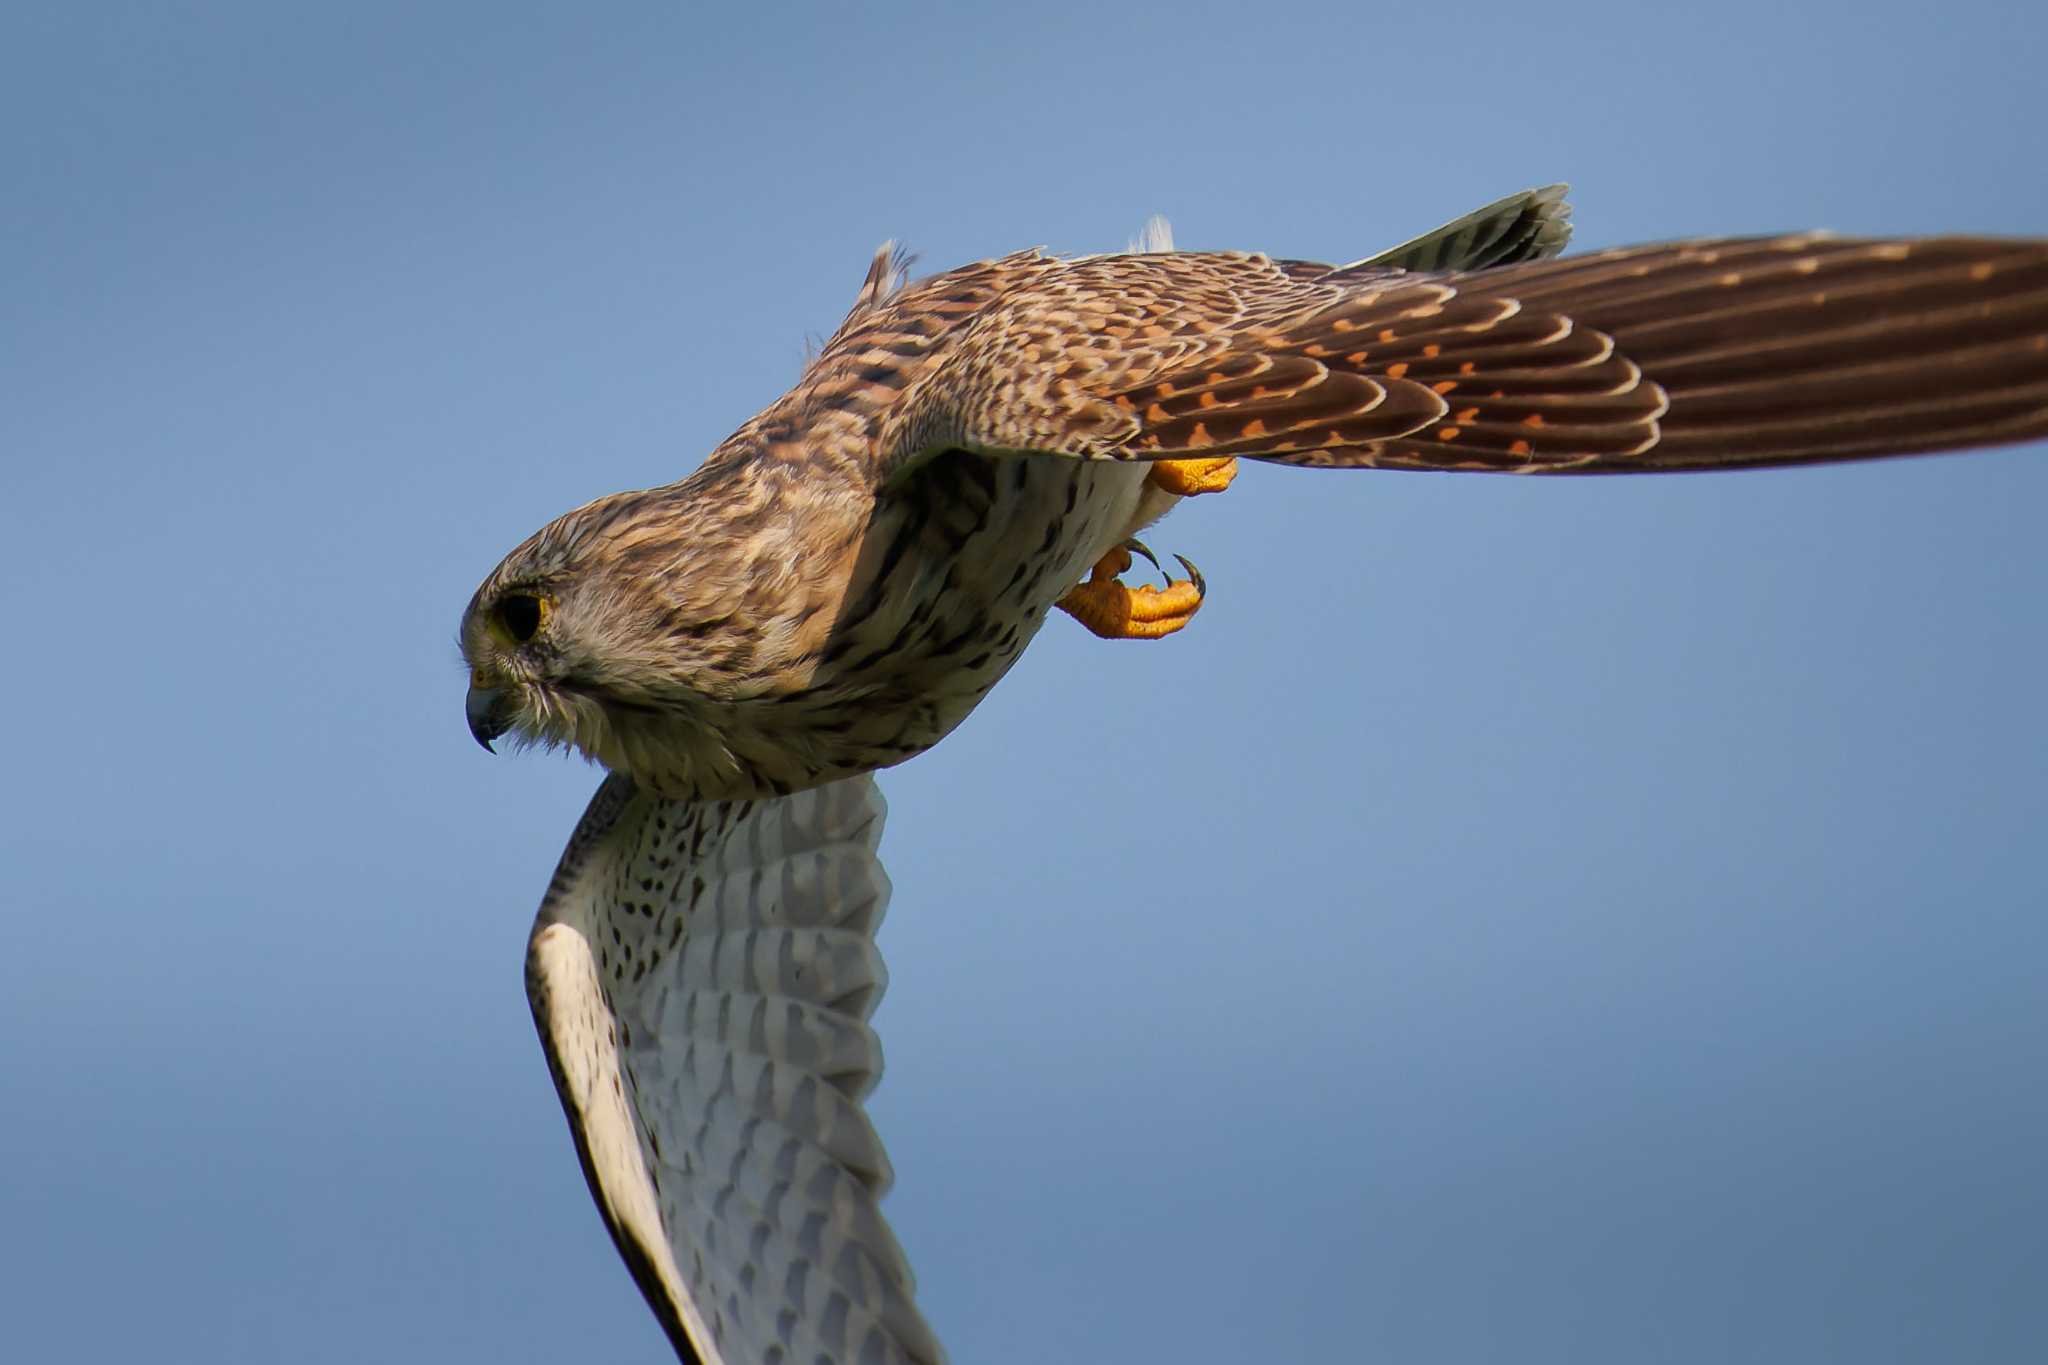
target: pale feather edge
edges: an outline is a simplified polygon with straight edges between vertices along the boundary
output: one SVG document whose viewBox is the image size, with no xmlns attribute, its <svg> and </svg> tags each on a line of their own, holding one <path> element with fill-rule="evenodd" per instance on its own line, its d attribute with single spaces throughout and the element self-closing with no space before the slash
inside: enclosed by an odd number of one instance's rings
<svg viewBox="0 0 2048 1365">
<path fill-rule="evenodd" d="M 684 1365 L 728 1365 L 682 1279 L 657 1205 L 658 1191 L 648 1170 L 637 1127 L 624 1101 L 624 1077 L 616 1044 L 615 1020 L 604 997 L 598 965 L 586 936 L 572 922 L 590 919 L 588 892 L 591 856 L 612 838 L 618 817 L 634 802 L 630 783 L 621 793 L 616 777 L 601 785 L 578 827 L 533 925 L 526 957 L 526 989 L 537 1030 L 589 1190 L 617 1250 Z M 588 1010 L 591 1046 L 583 1057 L 573 1045 L 574 1009 L 580 1001 Z"/>
</svg>

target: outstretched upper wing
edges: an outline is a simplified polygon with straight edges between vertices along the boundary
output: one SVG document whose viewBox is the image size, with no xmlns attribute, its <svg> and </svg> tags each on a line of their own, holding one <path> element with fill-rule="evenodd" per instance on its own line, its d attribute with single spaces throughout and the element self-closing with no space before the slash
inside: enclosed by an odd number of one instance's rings
<svg viewBox="0 0 2048 1365">
<path fill-rule="evenodd" d="M 943 358 L 883 421 L 877 442 L 885 471 L 944 447 L 1115 460 L 1237 455 L 1299 464 L 1536 472 L 1626 472 L 1789 463 L 1932 451 L 2048 436 L 2048 241 L 1958 238 L 1879 241 L 1802 236 L 1663 244 L 1442 275 L 1400 273 L 1373 261 L 1330 270 L 1256 256 L 1187 254 L 1103 257 L 1049 264 L 966 325 Z"/>
<path fill-rule="evenodd" d="M 619 1249 L 683 1361 L 698 1365 L 938 1363 L 944 1354 L 914 1305 L 911 1271 L 876 1204 L 892 1178 L 883 1148 L 860 1104 L 881 1073 L 880 1046 L 866 1021 L 886 983 L 873 938 L 889 893 L 876 853 L 884 805 L 868 776 L 764 801 L 678 802 L 654 797 L 613 775 L 599 789 L 563 856 L 530 938 L 526 979 L 536 1022 L 592 1192 Z"/>
</svg>

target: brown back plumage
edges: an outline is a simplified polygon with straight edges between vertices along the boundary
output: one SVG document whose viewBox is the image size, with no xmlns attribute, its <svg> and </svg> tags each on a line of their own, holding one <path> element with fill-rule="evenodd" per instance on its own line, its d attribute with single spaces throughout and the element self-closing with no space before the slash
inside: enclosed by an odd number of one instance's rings
<svg viewBox="0 0 2048 1365">
<path fill-rule="evenodd" d="M 1376 260 L 1338 268 L 1239 254 L 1176 253 L 1053 260 L 1030 252 L 926 281 L 866 315 L 865 330 L 919 333 L 914 366 L 901 346 L 866 349 L 869 407 L 861 426 L 885 472 L 947 447 L 1123 460 L 1232 454 L 1301 465 L 1530 472 L 1624 472 L 1776 464 L 1934 451 L 2048 435 L 2048 241 L 1969 238 L 1881 241 L 1801 235 L 1664 244 L 1443 274 L 1402 271 Z"/>
</svg>

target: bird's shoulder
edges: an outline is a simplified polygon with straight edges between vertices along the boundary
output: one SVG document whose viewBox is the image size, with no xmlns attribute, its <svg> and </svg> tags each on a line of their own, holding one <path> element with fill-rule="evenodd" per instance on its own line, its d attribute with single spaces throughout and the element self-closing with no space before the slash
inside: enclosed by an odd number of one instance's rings
<svg viewBox="0 0 2048 1365">
<path fill-rule="evenodd" d="M 1333 267 L 1244 252 L 1123 253 L 1069 258 L 1025 250 L 906 283 L 906 259 L 887 248 L 877 254 L 849 315 L 810 361 L 797 384 L 741 434 L 752 459 L 782 451 L 814 476 L 822 459 L 885 478 L 901 456 L 969 433 L 967 419 L 1006 410 L 1064 412 L 1063 392 L 1105 393 L 1218 355 L 1241 333 L 1327 303 L 1344 290 L 1324 280 Z"/>
<path fill-rule="evenodd" d="M 1061 258 L 1034 249 L 971 264 L 909 283 L 902 283 L 903 257 L 879 253 L 850 314 L 813 359 L 800 386 L 815 392 L 859 389 L 870 399 L 901 393 L 952 350 L 980 348 L 995 362 L 1021 368 L 1055 366 L 1070 353 L 1090 357 L 1096 366 L 1118 347 L 1134 355 L 1176 348 L 1176 339 L 1213 337 L 1324 302 L 1343 290 L 1327 280 L 1335 268 L 1322 263 L 1279 259 L 1251 252 L 1137 252 Z"/>
</svg>

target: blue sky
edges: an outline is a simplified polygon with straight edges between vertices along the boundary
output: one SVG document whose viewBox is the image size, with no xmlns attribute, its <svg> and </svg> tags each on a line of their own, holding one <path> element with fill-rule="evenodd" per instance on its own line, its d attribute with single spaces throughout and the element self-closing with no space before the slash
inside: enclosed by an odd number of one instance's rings
<svg viewBox="0 0 2048 1365">
<path fill-rule="evenodd" d="M 1355 258 L 1523 185 L 1574 181 L 1581 245 L 1778 228 L 2048 233 L 2039 73 L 2048 15 L 2002 5 L 1749 5 L 1711 6 L 803 8 L 708 14 L 677 6 L 12 4 L 0 18 L 0 528 L 9 555 L 0 703 L 17 719 L 0 783 L 0 1305 L 12 1358 L 94 1361 L 661 1361 L 666 1350 L 591 1210 L 529 1023 L 518 970 L 530 913 L 596 774 L 561 757 L 486 758 L 464 731 L 453 627 L 475 582 L 536 525 L 598 493 L 673 480 L 797 375 L 805 341 L 842 317 L 877 241 L 905 238 L 931 270 L 1023 246 L 1111 249 L 1163 211 L 1183 244 Z M 958 1362 L 2015 1360 L 2048 1342 L 2048 1091 L 2042 695 L 2048 448 L 1833 469 L 1577 483 L 1252 469 L 1228 495 L 1188 505 L 1151 539 L 1202 564 L 1214 594 L 1193 630 L 1161 645 L 1105 645 L 1061 620 L 947 744 L 889 776 L 888 1075 L 873 1105 L 900 1175 L 887 1207 L 920 1274 L 920 1300 Z"/>
</svg>

